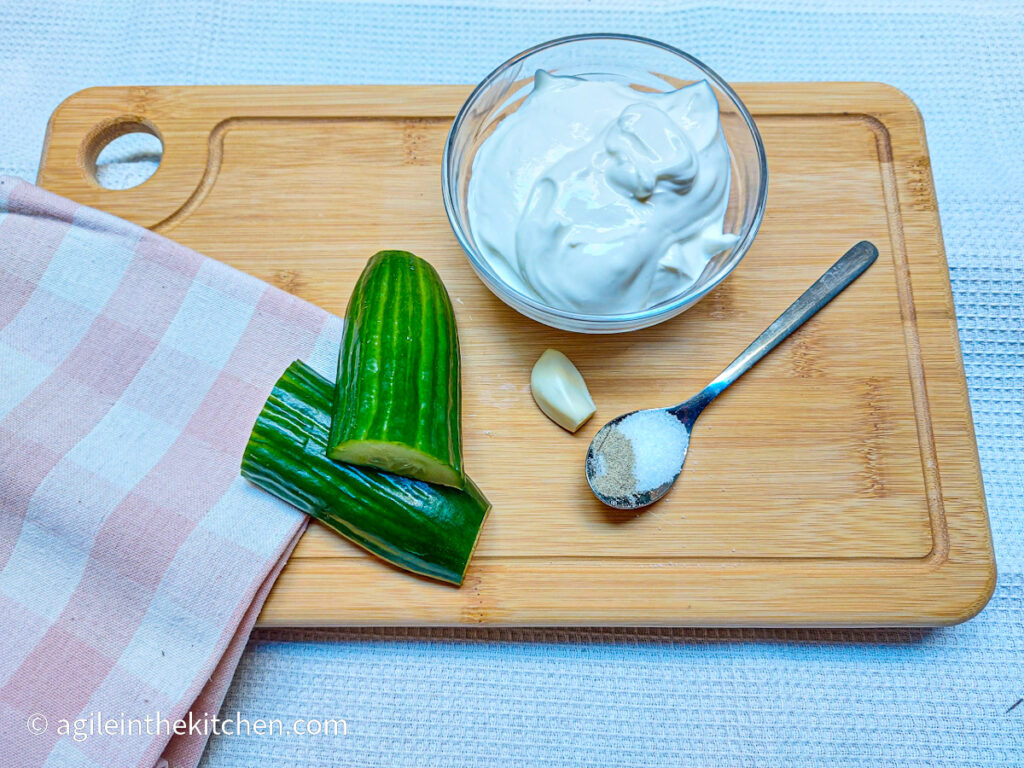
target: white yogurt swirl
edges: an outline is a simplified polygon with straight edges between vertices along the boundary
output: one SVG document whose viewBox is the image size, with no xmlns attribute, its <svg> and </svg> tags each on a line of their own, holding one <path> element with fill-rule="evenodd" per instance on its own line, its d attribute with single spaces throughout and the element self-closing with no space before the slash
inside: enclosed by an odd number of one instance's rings
<svg viewBox="0 0 1024 768">
<path fill-rule="evenodd" d="M 720 127 L 717 98 L 705 80 L 669 93 L 641 92 L 620 83 L 559 76 L 537 71 L 533 90 L 518 109 L 500 122 L 475 155 L 468 193 L 469 224 L 475 241 L 496 273 L 513 288 L 550 306 L 591 315 L 637 312 L 677 295 L 697 280 L 712 256 L 734 245 L 737 235 L 722 233 L 729 194 L 730 159 Z"/>
</svg>

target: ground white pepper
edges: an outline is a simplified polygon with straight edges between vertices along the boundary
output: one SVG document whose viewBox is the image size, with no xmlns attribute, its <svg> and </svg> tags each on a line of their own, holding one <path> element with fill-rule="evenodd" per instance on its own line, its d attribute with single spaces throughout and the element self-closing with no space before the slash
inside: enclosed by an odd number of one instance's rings
<svg viewBox="0 0 1024 768">
<path fill-rule="evenodd" d="M 598 474 L 594 479 L 595 490 L 608 497 L 626 497 L 635 493 L 636 479 L 634 472 L 635 459 L 630 441 L 617 428 L 613 428 L 595 453 Z"/>
</svg>

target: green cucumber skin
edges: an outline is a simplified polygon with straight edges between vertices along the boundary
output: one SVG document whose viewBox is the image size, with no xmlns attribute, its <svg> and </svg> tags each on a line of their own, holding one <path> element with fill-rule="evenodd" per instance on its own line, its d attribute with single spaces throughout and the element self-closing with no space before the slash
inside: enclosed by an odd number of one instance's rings
<svg viewBox="0 0 1024 768">
<path fill-rule="evenodd" d="M 388 445 L 411 448 L 430 468 L 426 470 L 374 463 L 378 468 L 389 469 L 420 479 L 461 488 L 466 480 L 462 461 L 460 355 L 456 325 L 450 298 L 438 274 L 429 263 L 406 251 L 381 251 L 370 259 L 355 287 L 347 309 L 345 328 L 340 354 L 329 441 L 331 458 L 361 464 L 360 446 L 374 445 L 386 453 Z"/>
<path fill-rule="evenodd" d="M 326 456 L 333 385 L 299 360 L 284 372 L 259 415 L 243 455 L 241 474 L 251 482 L 303 511 L 370 552 L 403 569 L 457 585 L 461 584 L 490 504 L 473 482 L 468 480 L 464 490 L 430 484 L 373 469 L 335 463 Z"/>
</svg>

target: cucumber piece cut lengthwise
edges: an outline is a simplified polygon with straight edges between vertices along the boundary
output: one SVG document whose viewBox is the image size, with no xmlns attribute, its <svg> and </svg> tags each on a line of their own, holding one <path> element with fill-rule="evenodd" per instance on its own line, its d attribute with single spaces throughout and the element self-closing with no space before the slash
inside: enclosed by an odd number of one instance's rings
<svg viewBox="0 0 1024 768">
<path fill-rule="evenodd" d="M 337 463 L 326 456 L 334 386 L 302 362 L 297 360 L 282 374 L 257 420 L 243 456 L 242 475 L 258 486 L 288 502 L 379 557 L 405 570 L 460 585 L 490 505 L 473 481 L 466 479 L 464 490 L 427 483 L 378 470 Z"/>
<path fill-rule="evenodd" d="M 371 258 L 355 286 L 347 308 L 344 334 L 340 352 L 328 455 L 337 461 L 373 467 L 433 483 L 462 488 L 466 482 L 462 462 L 460 364 L 458 338 L 451 302 L 439 275 L 429 263 L 406 251 L 381 251 Z"/>
</svg>

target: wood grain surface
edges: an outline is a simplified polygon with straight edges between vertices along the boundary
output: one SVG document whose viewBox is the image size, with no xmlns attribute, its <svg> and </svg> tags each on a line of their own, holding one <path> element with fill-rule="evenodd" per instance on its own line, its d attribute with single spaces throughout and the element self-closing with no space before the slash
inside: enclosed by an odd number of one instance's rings
<svg viewBox="0 0 1024 768">
<path fill-rule="evenodd" d="M 738 85 L 765 139 L 771 174 L 767 213 L 754 246 L 730 278 L 693 309 L 662 325 L 629 334 L 595 337 L 553 330 L 528 320 L 499 302 L 475 277 L 449 229 L 440 194 L 440 158 L 448 127 L 469 89 L 455 86 L 291 87 L 134 87 L 89 89 L 65 100 L 51 118 L 39 181 L 44 187 L 140 223 L 339 314 L 366 259 L 381 248 L 409 248 L 438 267 L 455 303 L 463 350 L 466 463 L 494 506 L 463 587 L 457 589 L 399 573 L 314 523 L 301 541 L 262 611 L 261 625 L 385 625 L 389 624 L 827 626 L 940 625 L 966 620 L 982 608 L 994 588 L 995 570 L 984 496 L 922 121 L 913 103 L 899 91 L 876 82 Z M 667 498 L 640 514 L 605 509 L 589 493 L 582 470 L 587 444 L 602 423 L 623 411 L 675 403 L 697 391 L 855 241 L 876 242 L 881 257 L 867 273 L 718 399 L 695 427 L 684 474 Z M 534 407 L 529 390 L 530 367 L 547 346 L 563 350 L 585 375 L 599 411 L 574 437 L 554 426 Z M 165 155 L 154 177 L 132 190 L 106 191 L 93 178 L 95 156 L 110 137 L 141 126 L 161 136 Z"/>
</svg>

